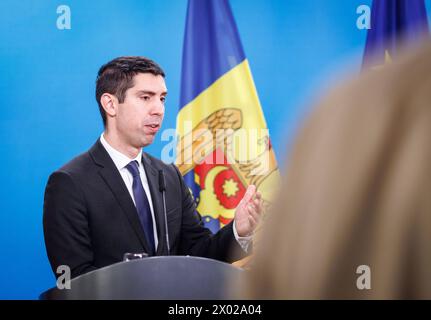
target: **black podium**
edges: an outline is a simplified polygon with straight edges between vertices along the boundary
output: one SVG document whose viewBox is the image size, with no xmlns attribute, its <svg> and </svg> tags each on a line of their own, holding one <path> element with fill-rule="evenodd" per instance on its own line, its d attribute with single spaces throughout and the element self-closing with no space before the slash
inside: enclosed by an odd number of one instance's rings
<svg viewBox="0 0 431 320">
<path fill-rule="evenodd" d="M 202 299 L 214 300 L 221 299 L 229 299 L 229 284 L 234 284 L 238 278 L 243 276 L 244 271 L 227 263 L 205 258 L 185 256 L 166 256 L 162 257 L 152 257 L 122 262 L 87 273 L 71 280 L 71 288 L 61 290 L 55 287 L 41 294 L 39 299 L 48 300 L 81 299 L 85 300 L 110 299 Z"/>
</svg>

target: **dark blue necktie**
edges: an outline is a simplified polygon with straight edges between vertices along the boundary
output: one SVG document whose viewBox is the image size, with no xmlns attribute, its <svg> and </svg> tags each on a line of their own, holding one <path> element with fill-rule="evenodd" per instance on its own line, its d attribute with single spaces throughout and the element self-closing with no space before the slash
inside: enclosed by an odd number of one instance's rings
<svg viewBox="0 0 431 320">
<path fill-rule="evenodd" d="M 138 162 L 135 160 L 129 163 L 126 167 L 133 177 L 133 184 L 132 186 L 136 207 L 140 221 L 145 233 L 146 238 L 152 252 L 149 252 L 150 256 L 155 253 L 155 245 L 153 225 L 152 217 L 148 199 L 144 190 L 140 176 L 138 166 Z"/>
</svg>

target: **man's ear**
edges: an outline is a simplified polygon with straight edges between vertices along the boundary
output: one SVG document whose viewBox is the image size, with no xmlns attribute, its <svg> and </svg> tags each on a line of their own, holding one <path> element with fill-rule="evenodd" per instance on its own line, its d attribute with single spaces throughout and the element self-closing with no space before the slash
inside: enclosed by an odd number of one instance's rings
<svg viewBox="0 0 431 320">
<path fill-rule="evenodd" d="M 113 95 L 108 93 L 103 93 L 100 99 L 101 104 L 104 109 L 106 113 L 107 117 L 115 117 L 117 113 L 118 103 L 118 102 L 117 98 Z"/>
</svg>

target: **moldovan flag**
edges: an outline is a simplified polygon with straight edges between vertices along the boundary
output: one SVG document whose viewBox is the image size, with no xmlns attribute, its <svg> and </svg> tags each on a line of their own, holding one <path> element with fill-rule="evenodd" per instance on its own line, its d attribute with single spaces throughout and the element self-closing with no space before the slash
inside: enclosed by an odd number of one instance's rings
<svg viewBox="0 0 431 320">
<path fill-rule="evenodd" d="M 183 53 L 180 104 L 180 108 L 177 119 L 177 135 L 178 139 L 176 163 L 191 191 L 197 204 L 197 211 L 201 215 L 206 227 L 215 232 L 233 219 L 235 208 L 243 197 L 248 185 L 254 184 L 262 194 L 265 205 L 269 204 L 279 181 L 279 173 L 266 124 L 249 66 L 242 47 L 237 28 L 229 4 L 227 0 L 189 0 L 186 22 Z"/>
<path fill-rule="evenodd" d="M 374 0 L 372 5 L 371 14 L 371 27 L 368 31 L 366 45 L 363 60 L 363 68 L 379 69 L 384 65 L 392 61 L 403 47 L 407 45 L 415 45 L 415 42 L 422 39 L 429 34 L 427 15 L 424 0 Z"/>
</svg>

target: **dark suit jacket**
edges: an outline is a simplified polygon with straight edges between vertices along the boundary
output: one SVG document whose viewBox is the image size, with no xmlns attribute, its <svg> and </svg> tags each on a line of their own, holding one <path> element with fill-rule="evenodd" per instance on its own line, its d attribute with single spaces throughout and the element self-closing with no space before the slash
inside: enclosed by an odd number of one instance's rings
<svg viewBox="0 0 431 320">
<path fill-rule="evenodd" d="M 101 143 L 97 141 L 90 150 L 77 157 L 52 174 L 49 178 L 45 192 L 43 221 L 45 241 L 48 257 L 55 274 L 58 265 L 68 265 L 71 269 L 72 277 L 121 261 L 124 253 L 149 252 L 143 229 L 140 223 L 135 206 L 124 182 L 114 163 Z M 227 225 L 214 235 L 204 227 L 195 209 L 195 205 L 190 193 L 184 182 L 180 173 L 174 165 L 167 165 L 143 152 L 143 164 L 147 176 L 153 204 L 159 242 L 156 255 L 167 255 L 166 234 L 163 209 L 162 195 L 159 189 L 158 170 L 162 169 L 165 175 L 167 216 L 171 255 L 189 255 L 206 257 L 226 261 L 231 261 L 241 258 L 244 254 L 233 235 L 232 223 Z"/>
</svg>

